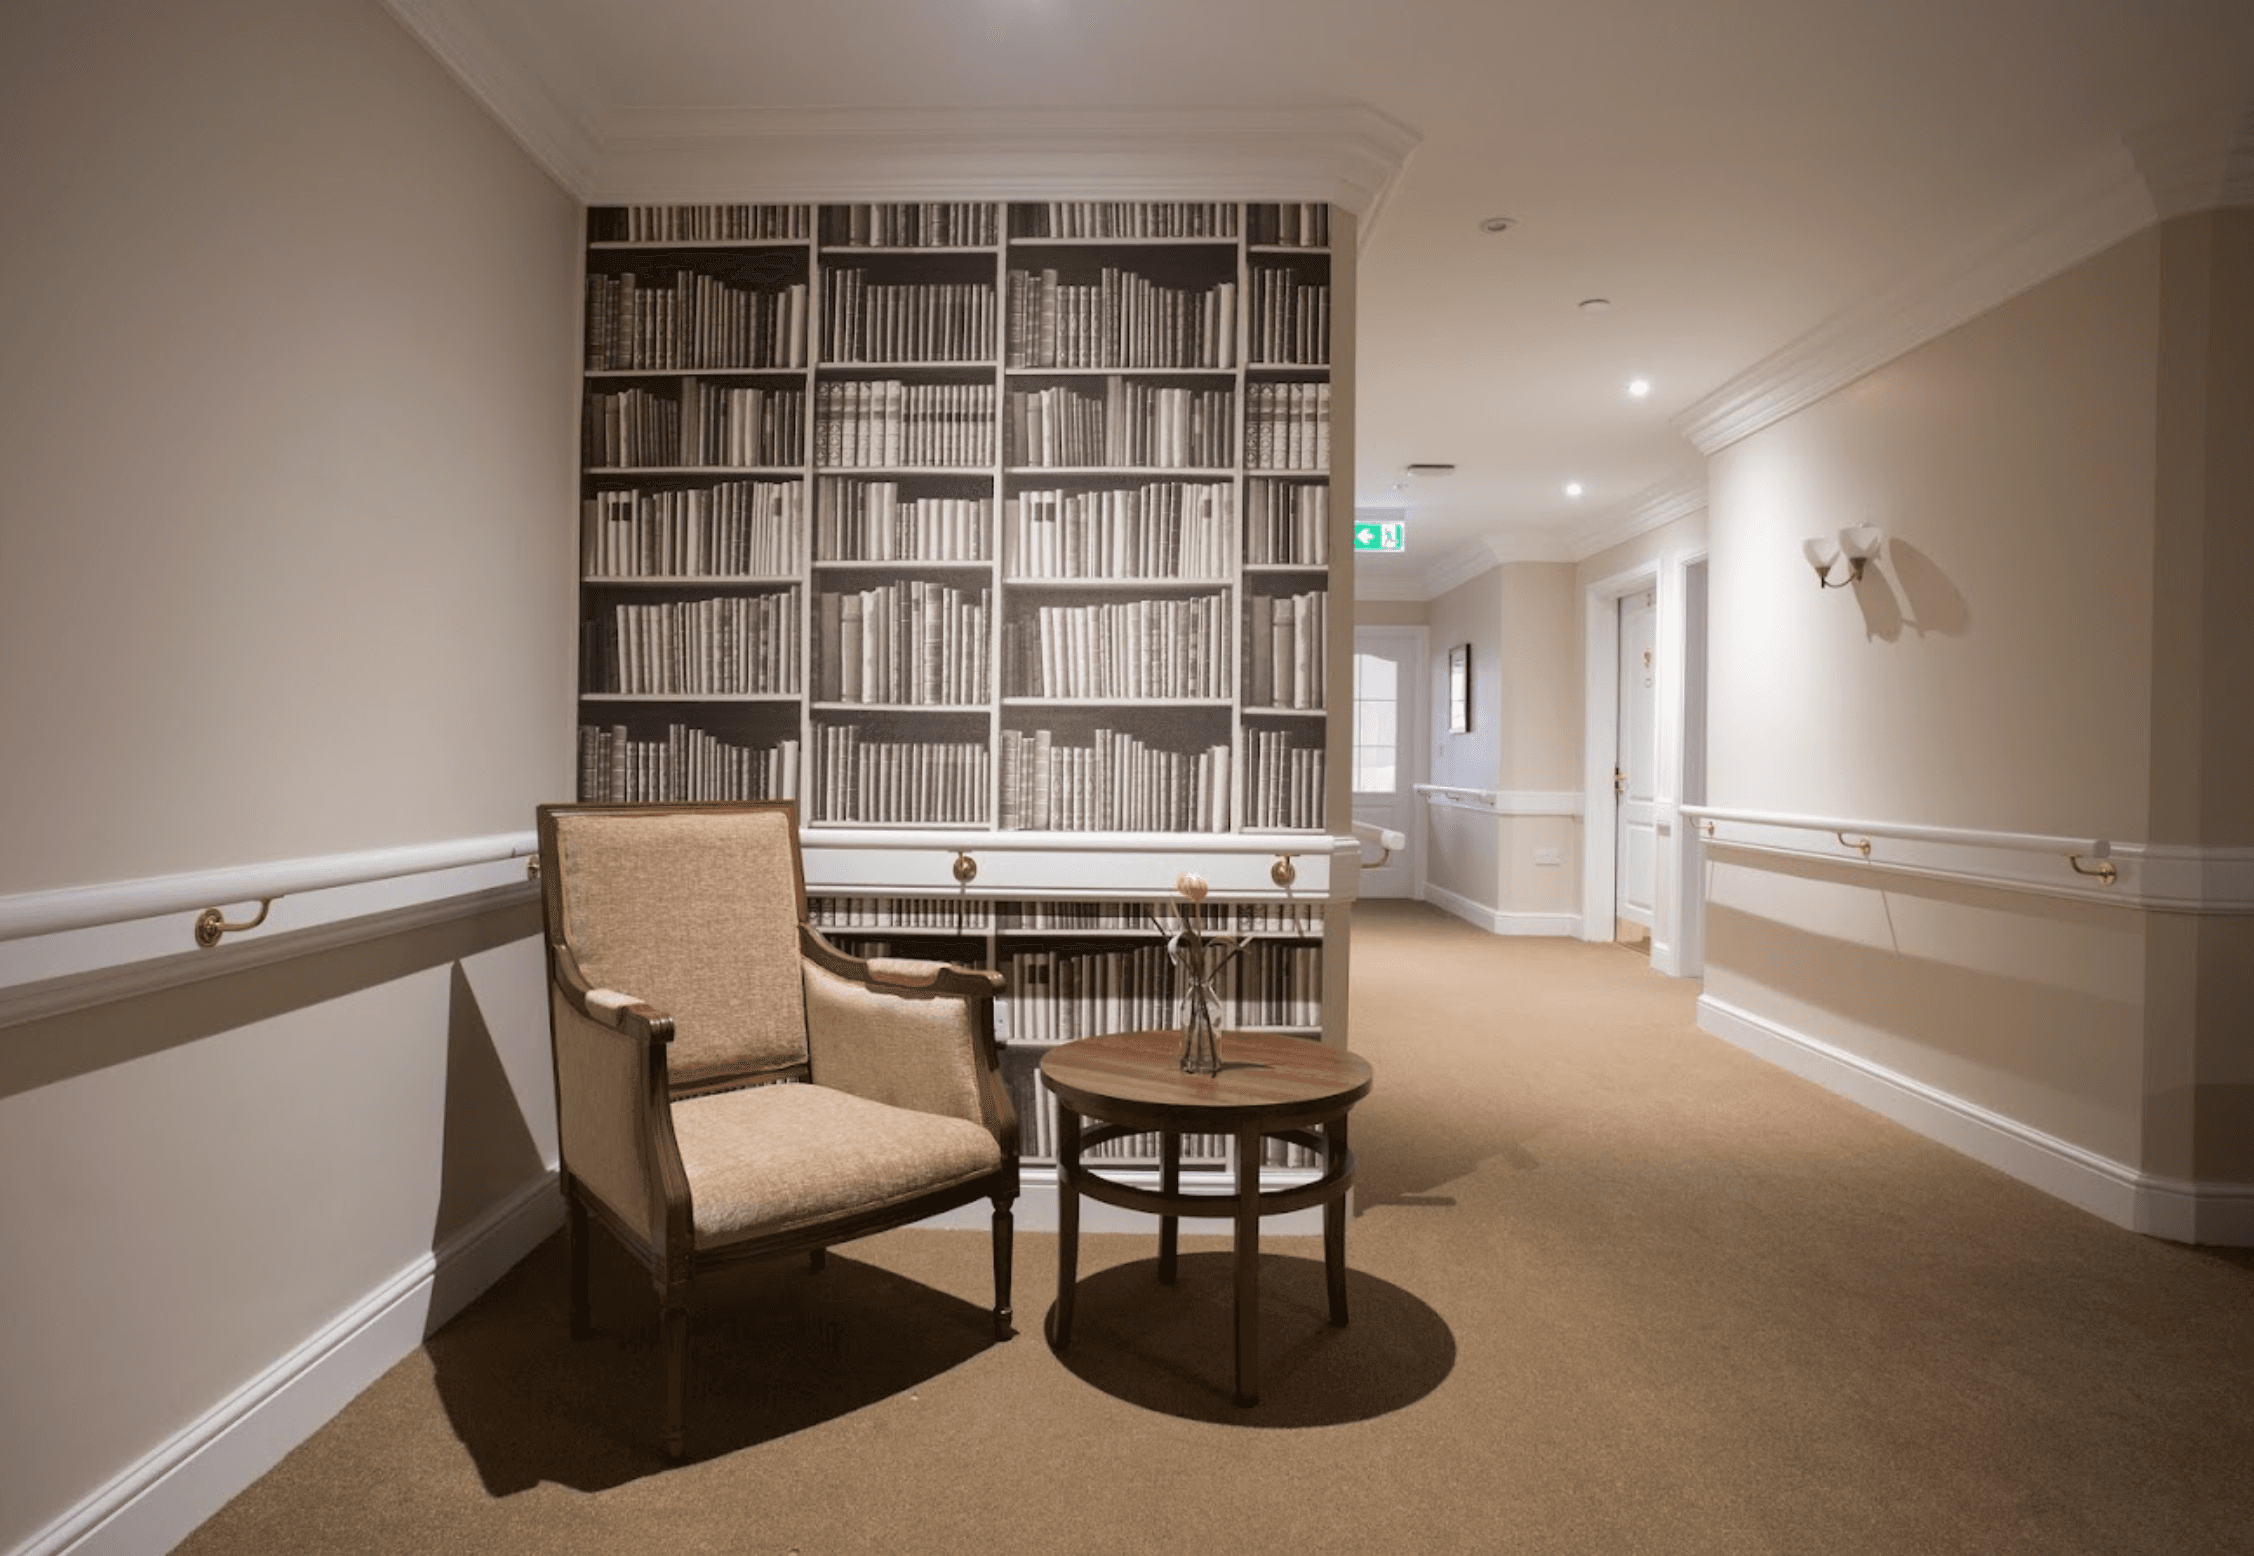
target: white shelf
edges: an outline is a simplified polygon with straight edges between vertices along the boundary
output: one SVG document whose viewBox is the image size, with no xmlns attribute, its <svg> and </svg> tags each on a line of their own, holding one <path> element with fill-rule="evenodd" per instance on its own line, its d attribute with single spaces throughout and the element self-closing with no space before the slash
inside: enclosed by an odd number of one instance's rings
<svg viewBox="0 0 2254 1556">
<path fill-rule="evenodd" d="M 1001 700 L 1004 707 L 1059 708 L 1231 708 L 1235 705 L 1231 698 L 1064 698 L 1009 696 Z"/>
<path fill-rule="evenodd" d="M 587 586 L 642 586 L 665 587 L 719 585 L 736 586 L 774 587 L 794 585 L 802 581 L 799 574 L 779 575 L 607 575 L 587 574 L 580 581 Z"/>
<path fill-rule="evenodd" d="M 1140 477 L 1160 476 L 1181 479 L 1203 479 L 1216 480 L 1232 478 L 1238 473 L 1235 467 L 1086 466 L 1014 466 L 1005 466 L 1004 473 L 1009 476 Z"/>
<path fill-rule="evenodd" d="M 825 712 L 918 713 L 945 714 L 969 714 L 986 715 L 992 710 L 986 703 L 970 704 L 882 703 L 831 701 L 818 701 L 808 704 L 813 710 Z"/>
<path fill-rule="evenodd" d="M 803 378 L 809 370 L 806 364 L 771 366 L 719 366 L 634 368 L 582 369 L 583 377 L 592 380 L 667 378 L 698 378 L 716 376 L 764 375 Z"/>
<path fill-rule="evenodd" d="M 807 467 L 803 464 L 740 466 L 718 465 L 612 466 L 583 466 L 583 475 L 600 478 L 655 475 L 706 475 L 804 477 Z"/>
<path fill-rule="evenodd" d="M 746 694 L 581 692 L 578 699 L 583 702 L 622 704 L 640 703 L 787 704 L 795 705 L 802 701 L 803 694 L 796 692 Z"/>
<path fill-rule="evenodd" d="M 812 238 L 789 239 L 697 240 L 614 240 L 592 241 L 587 245 L 590 250 L 605 251 L 697 250 L 741 250 L 786 249 L 806 251 L 814 247 Z"/>
<path fill-rule="evenodd" d="M 1232 581 L 1227 577 L 1014 577 L 1005 575 L 1004 582 L 1009 588 L 1032 591 L 1077 591 L 1098 590 L 1137 591 L 1159 588 L 1211 589 L 1225 587 Z"/>
</svg>

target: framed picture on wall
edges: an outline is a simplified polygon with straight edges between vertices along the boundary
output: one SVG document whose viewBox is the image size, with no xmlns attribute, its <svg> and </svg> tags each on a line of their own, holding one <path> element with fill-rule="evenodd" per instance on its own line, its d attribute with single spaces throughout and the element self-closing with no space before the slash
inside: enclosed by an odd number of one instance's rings
<svg viewBox="0 0 2254 1556">
<path fill-rule="evenodd" d="M 1471 674 L 1470 645 L 1466 643 L 1451 648 L 1449 652 L 1448 692 L 1449 698 L 1449 732 L 1454 733 L 1470 732 L 1470 680 Z"/>
</svg>

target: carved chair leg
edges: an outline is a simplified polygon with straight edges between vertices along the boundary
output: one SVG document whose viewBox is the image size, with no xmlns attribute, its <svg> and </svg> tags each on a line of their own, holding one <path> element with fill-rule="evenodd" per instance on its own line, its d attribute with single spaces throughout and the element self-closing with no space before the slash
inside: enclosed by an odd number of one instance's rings
<svg viewBox="0 0 2254 1556">
<path fill-rule="evenodd" d="M 1009 1339 L 1013 1333 L 1013 1315 L 1011 1299 L 1014 1222 L 1011 1198 L 997 1195 L 994 1199 L 993 1226 L 993 1257 L 995 1284 L 994 1333 L 997 1341 Z"/>
<path fill-rule="evenodd" d="M 688 1312 L 684 1293 L 672 1292 L 665 1295 L 661 1309 L 662 1349 L 664 1353 L 666 1376 L 666 1410 L 663 1443 L 666 1456 L 677 1462 L 685 1455 L 685 1415 L 687 1379 Z"/>
<path fill-rule="evenodd" d="M 589 1219 L 585 1205 L 574 1190 L 566 1188 L 567 1283 L 570 1338 L 576 1340 L 585 1339 L 591 1331 L 589 1252 Z"/>
</svg>

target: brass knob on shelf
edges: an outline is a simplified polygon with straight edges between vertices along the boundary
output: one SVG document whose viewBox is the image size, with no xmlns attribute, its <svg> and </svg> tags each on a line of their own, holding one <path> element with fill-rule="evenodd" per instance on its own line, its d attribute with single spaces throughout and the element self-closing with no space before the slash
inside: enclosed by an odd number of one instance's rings
<svg viewBox="0 0 2254 1556">
<path fill-rule="evenodd" d="M 953 878 L 960 884 L 966 886 L 976 879 L 978 872 L 978 865 L 974 857 L 966 851 L 957 852 L 952 867 Z"/>
<path fill-rule="evenodd" d="M 1293 855 L 1279 855 L 1270 872 L 1271 878 L 1277 887 L 1287 890 L 1296 882 L 1297 874 Z"/>
</svg>

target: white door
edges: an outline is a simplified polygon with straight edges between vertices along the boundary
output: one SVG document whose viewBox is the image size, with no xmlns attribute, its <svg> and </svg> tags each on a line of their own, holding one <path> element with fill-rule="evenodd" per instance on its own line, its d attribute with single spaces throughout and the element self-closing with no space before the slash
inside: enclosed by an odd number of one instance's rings
<svg viewBox="0 0 2254 1556">
<path fill-rule="evenodd" d="M 1646 590 L 1625 596 L 1618 602 L 1619 682 L 1615 781 L 1616 807 L 1616 916 L 1626 925 L 1639 927 L 1640 935 L 1622 931 L 1624 937 L 1648 941 L 1654 922 L 1657 864 L 1656 801 L 1657 788 L 1655 679 L 1653 661 L 1657 627 L 1654 591 Z"/>
<path fill-rule="evenodd" d="M 1364 868 L 1358 891 L 1364 897 L 1413 897 L 1418 895 L 1419 799 L 1412 787 L 1422 775 L 1425 639 L 1423 629 L 1409 627 L 1357 627 L 1353 667 L 1352 819 L 1402 833 L 1409 843 L 1381 867 Z M 1365 860 L 1380 858 L 1380 850 L 1364 847 Z"/>
</svg>

